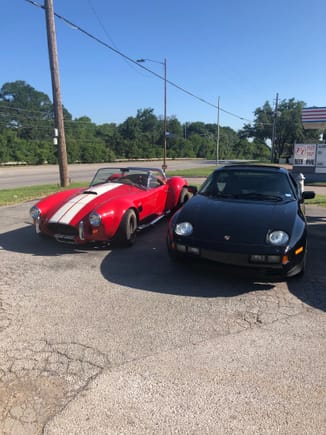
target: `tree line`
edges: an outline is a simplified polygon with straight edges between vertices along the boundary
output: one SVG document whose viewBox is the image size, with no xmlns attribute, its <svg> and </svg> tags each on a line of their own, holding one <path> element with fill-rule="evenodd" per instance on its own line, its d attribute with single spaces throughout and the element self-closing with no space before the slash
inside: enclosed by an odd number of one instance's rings
<svg viewBox="0 0 326 435">
<path fill-rule="evenodd" d="M 163 158 L 163 118 L 155 115 L 152 108 L 138 109 L 136 116 L 129 116 L 122 124 L 108 123 L 97 125 L 87 116 L 73 119 L 68 110 L 64 108 L 65 129 L 68 163 L 84 163 L 109 162 L 118 159 L 140 159 Z M 23 162 L 31 164 L 57 163 L 57 147 L 53 144 L 54 126 L 53 103 L 45 93 L 38 91 L 24 81 L 4 83 L 0 90 L 0 163 L 15 162 Z M 237 132 L 229 127 L 219 127 L 219 159 L 243 159 L 265 161 L 270 161 L 270 145 L 273 123 L 275 121 L 275 160 L 292 155 L 294 142 L 306 143 L 319 141 L 320 132 L 313 130 L 304 131 L 301 122 L 301 112 L 305 103 L 291 99 L 282 101 L 278 107 L 278 113 L 276 117 L 272 107 L 268 101 L 254 112 L 255 117 L 253 124 L 246 124 L 243 129 Z M 167 158 L 198 158 L 215 159 L 217 152 L 217 124 L 198 122 L 181 123 L 174 115 L 167 119 Z"/>
</svg>

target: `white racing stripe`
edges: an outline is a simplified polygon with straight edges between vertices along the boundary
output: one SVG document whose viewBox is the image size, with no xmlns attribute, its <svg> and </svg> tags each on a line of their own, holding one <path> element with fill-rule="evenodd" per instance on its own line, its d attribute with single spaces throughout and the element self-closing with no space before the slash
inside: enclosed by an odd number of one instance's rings
<svg viewBox="0 0 326 435">
<path fill-rule="evenodd" d="M 91 187 L 84 191 L 95 193 L 83 193 L 71 199 L 62 206 L 57 211 L 51 218 L 49 222 L 53 223 L 54 222 L 66 224 L 69 224 L 71 221 L 83 207 L 96 198 L 103 194 L 115 189 L 122 185 L 119 183 L 112 184 L 102 185 Z M 93 194 L 96 193 L 96 195 Z"/>
</svg>

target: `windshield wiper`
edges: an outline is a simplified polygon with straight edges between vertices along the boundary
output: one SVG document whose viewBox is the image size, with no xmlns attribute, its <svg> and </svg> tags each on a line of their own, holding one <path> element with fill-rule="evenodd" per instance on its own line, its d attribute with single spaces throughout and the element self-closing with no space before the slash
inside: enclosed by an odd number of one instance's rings
<svg viewBox="0 0 326 435">
<path fill-rule="evenodd" d="M 210 192 L 198 192 L 198 194 L 203 196 L 210 197 L 215 197 L 216 195 L 214 193 Z"/>
<path fill-rule="evenodd" d="M 270 194 L 266 194 L 254 192 L 249 192 L 251 193 L 242 193 L 240 196 L 241 198 L 250 199 L 264 200 L 277 201 L 282 201 L 283 199 L 281 196 L 277 195 Z"/>
<path fill-rule="evenodd" d="M 223 198 L 238 198 L 239 196 L 239 194 L 232 193 L 214 192 L 199 192 L 199 194 L 205 196 L 216 199 Z"/>
</svg>

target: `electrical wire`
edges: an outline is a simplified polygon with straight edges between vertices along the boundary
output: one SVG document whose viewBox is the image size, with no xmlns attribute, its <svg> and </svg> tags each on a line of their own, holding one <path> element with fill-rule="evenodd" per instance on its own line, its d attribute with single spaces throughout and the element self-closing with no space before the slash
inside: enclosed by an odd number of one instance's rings
<svg viewBox="0 0 326 435">
<path fill-rule="evenodd" d="M 50 117 L 52 116 L 54 117 L 53 111 L 48 111 L 46 112 L 38 110 L 33 110 L 15 107 L 6 106 L 8 107 L 6 107 L 0 104 L 0 119 L 5 115 L 8 110 L 15 111 L 19 113 L 29 112 L 27 113 L 30 114 L 41 115 L 45 116 L 46 115 L 50 118 L 41 119 L 37 119 L 38 122 L 50 122 L 54 119 Z M 78 125 L 85 125 L 94 124 L 92 121 L 88 122 L 81 122 L 75 119 L 70 119 L 64 118 L 65 125 L 66 124 L 78 122 Z M 273 124 L 271 123 L 264 123 L 258 122 L 259 126 L 270 126 Z M 25 116 L 24 118 L 28 120 L 35 120 L 35 117 L 31 116 Z M 0 121 L 0 125 L 4 125 L 5 124 Z"/>
<path fill-rule="evenodd" d="M 164 80 L 170 85 L 176 88 L 186 94 L 216 109 L 218 109 L 224 113 L 244 121 L 250 122 L 251 124 L 252 121 L 220 107 L 208 101 L 203 98 L 198 96 L 179 85 L 169 80 L 166 80 L 163 76 L 159 74 L 147 67 L 139 63 L 135 60 L 131 58 L 115 48 L 103 41 L 69 20 L 55 12 L 53 13 L 57 18 L 61 20 L 70 27 L 74 29 L 79 31 L 95 41 L 100 44 L 114 52 L 126 60 L 134 64 L 153 75 L 162 80 Z M 42 9 L 46 9 L 45 6 L 38 3 L 32 0 L 23 0 L 29 3 Z"/>
<path fill-rule="evenodd" d="M 99 24 L 107 38 L 109 39 L 115 48 L 117 48 L 115 42 L 107 31 L 104 25 L 91 0 L 88 0 L 88 4 L 94 15 Z"/>
</svg>

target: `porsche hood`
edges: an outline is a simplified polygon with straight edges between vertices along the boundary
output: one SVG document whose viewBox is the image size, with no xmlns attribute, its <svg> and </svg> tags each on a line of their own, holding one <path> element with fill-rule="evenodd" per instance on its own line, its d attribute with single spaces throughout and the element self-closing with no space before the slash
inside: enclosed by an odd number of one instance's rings
<svg viewBox="0 0 326 435">
<path fill-rule="evenodd" d="M 200 240 L 209 244 L 223 243 L 226 238 L 230 240 L 229 244 L 248 244 L 248 240 L 252 245 L 260 245 L 264 243 L 268 231 L 273 230 L 283 230 L 290 235 L 298 212 L 296 201 L 273 202 L 269 201 L 221 200 L 217 200 L 206 197 L 202 195 L 197 195 L 185 204 L 177 216 L 177 222 L 189 221 L 194 227 L 192 238 L 195 240 Z"/>
</svg>

